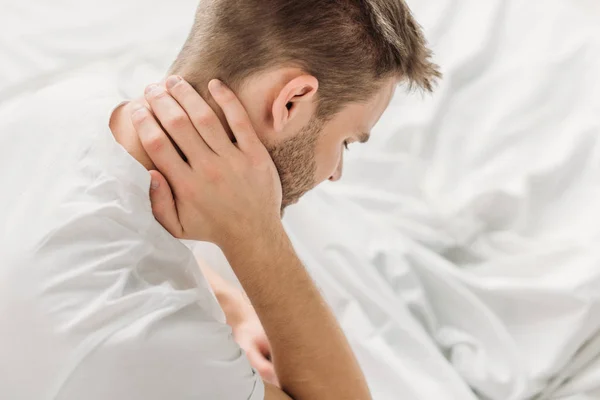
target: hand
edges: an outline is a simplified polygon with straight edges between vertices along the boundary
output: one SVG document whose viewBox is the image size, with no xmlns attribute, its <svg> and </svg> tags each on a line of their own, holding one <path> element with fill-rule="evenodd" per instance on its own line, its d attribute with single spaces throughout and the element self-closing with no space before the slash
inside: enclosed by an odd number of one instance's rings
<svg viewBox="0 0 600 400">
<path fill-rule="evenodd" d="M 161 85 L 151 85 L 146 92 L 146 98 L 160 124 L 155 119 L 148 109 L 140 105 L 133 107 L 132 121 L 144 148 L 160 172 L 152 171 L 153 187 L 169 188 L 161 201 L 152 204 L 156 219 L 173 235 L 180 238 L 213 242 L 221 248 L 265 234 L 280 227 L 281 186 L 277 171 L 267 151 L 258 138 L 243 107 L 233 92 L 216 79 L 209 82 L 209 89 L 216 102 L 221 108 L 237 141 L 233 144 L 215 113 L 189 84 L 177 77 L 171 77 L 168 81 L 179 79 L 167 92 Z M 168 138 L 173 140 L 188 160 L 186 164 Z"/>
<path fill-rule="evenodd" d="M 245 352 L 247 357 L 251 364 L 258 372 L 264 380 L 278 387 L 279 384 L 272 360 L 271 353 L 271 347 L 263 327 L 254 309 L 249 302 L 244 297 L 230 297 L 232 303 L 228 304 L 221 304 L 226 314 L 228 324 L 231 326 L 235 340 Z M 241 299 L 237 301 L 232 299 L 236 298 Z"/>
</svg>

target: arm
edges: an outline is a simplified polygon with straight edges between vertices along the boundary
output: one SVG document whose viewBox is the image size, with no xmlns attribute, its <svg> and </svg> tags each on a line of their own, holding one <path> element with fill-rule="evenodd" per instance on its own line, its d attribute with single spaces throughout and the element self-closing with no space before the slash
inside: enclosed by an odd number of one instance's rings
<svg viewBox="0 0 600 400">
<path fill-rule="evenodd" d="M 290 398 L 296 400 L 331 399 L 369 399 L 370 395 L 363 375 L 337 322 L 295 253 L 280 221 L 281 189 L 275 168 L 266 150 L 254 132 L 240 103 L 229 89 L 211 82 L 211 93 L 223 111 L 236 137 L 236 146 L 230 142 L 221 124 L 210 108 L 185 81 L 180 81 L 167 93 L 154 94 L 148 100 L 154 112 L 171 137 L 186 155 L 189 165 L 183 162 L 158 124 L 143 110 L 135 114 L 132 119 L 144 147 L 161 173 L 152 172 L 154 186 L 172 189 L 171 201 L 152 205 L 155 216 L 174 236 L 215 242 L 222 249 L 256 310 L 271 342 L 275 366 L 282 390 L 267 385 L 266 399 Z M 185 134 L 194 130 L 199 137 Z"/>
<path fill-rule="evenodd" d="M 320 295 L 312 280 L 297 257 L 282 228 L 276 235 L 262 237 L 264 241 L 248 242 L 246 246 L 227 249 L 226 254 L 255 308 L 271 342 L 275 367 L 283 390 L 294 399 L 369 399 L 367 386 L 345 337 L 330 310 Z"/>
</svg>

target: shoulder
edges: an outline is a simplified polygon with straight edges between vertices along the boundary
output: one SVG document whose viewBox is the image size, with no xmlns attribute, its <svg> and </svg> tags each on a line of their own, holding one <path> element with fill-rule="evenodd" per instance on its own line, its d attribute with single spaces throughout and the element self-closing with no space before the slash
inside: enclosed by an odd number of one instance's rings
<svg viewBox="0 0 600 400">
<path fill-rule="evenodd" d="M 113 102 L 119 98 L 117 86 L 110 76 L 90 73 L 79 73 L 64 77 L 57 81 L 40 88 L 22 94 L 1 106 L 0 111 L 0 126 L 21 125 L 27 125 L 39 127 L 55 126 L 80 121 L 98 112 L 98 105 Z"/>
</svg>

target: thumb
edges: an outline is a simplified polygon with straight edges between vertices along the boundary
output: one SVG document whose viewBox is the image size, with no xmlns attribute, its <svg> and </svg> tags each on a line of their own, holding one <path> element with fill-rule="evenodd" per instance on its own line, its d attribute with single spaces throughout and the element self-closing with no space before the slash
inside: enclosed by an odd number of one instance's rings
<svg viewBox="0 0 600 400">
<path fill-rule="evenodd" d="M 151 176 L 150 197 L 153 215 L 160 224 L 170 233 L 176 237 L 182 237 L 183 229 L 179 220 L 175 203 L 171 189 L 168 183 L 162 174 L 155 170 L 149 171 Z"/>
<path fill-rule="evenodd" d="M 263 356 L 260 352 L 255 350 L 245 352 L 250 363 L 263 379 L 269 383 L 279 387 L 279 382 L 274 367 L 273 363 L 263 357 Z"/>
<path fill-rule="evenodd" d="M 271 348 L 270 343 L 268 339 L 264 333 L 263 335 L 257 338 L 256 337 L 255 343 L 257 347 L 257 348 L 260 352 L 265 358 L 270 360 L 271 358 Z"/>
</svg>

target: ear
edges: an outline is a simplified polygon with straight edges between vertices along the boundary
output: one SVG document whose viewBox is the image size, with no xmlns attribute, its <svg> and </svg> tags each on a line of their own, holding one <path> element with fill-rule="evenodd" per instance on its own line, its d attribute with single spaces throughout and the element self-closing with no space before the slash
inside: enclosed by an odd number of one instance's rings
<svg viewBox="0 0 600 400">
<path fill-rule="evenodd" d="M 302 105 L 309 104 L 313 101 L 318 89 L 318 81 L 314 76 L 308 75 L 301 75 L 289 81 L 281 90 L 275 100 L 272 107 L 273 125 L 275 132 L 281 132 L 288 122 L 294 118 L 298 113 Z"/>
</svg>

